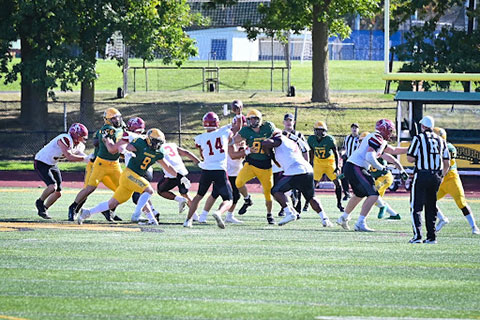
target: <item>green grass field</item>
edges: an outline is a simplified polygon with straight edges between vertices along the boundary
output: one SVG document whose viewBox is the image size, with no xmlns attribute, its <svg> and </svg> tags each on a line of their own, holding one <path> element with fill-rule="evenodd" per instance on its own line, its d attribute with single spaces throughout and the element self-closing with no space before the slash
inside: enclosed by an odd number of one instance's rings
<svg viewBox="0 0 480 320">
<path fill-rule="evenodd" d="M 377 220 L 375 209 L 369 219 L 370 226 L 378 230 L 374 234 L 366 234 L 344 231 L 337 226 L 331 229 L 322 228 L 318 219 L 311 210 L 300 220 L 282 227 L 266 225 L 261 195 L 254 195 L 255 204 L 247 214 L 241 218 L 246 224 L 218 229 L 210 217 L 209 225 L 196 225 L 189 231 L 181 226 L 184 216 L 177 214 L 176 204 L 154 196 L 154 204 L 161 209 L 162 225 L 145 229 L 164 232 L 130 232 L 89 230 L 95 225 L 108 226 L 100 217 L 78 229 L 64 230 L 67 207 L 78 190 L 66 189 L 63 196 L 49 212 L 55 219 L 48 222 L 37 217 L 33 204 L 42 189 L 1 188 L 0 196 L 0 319 L 101 319 L 106 318 L 127 319 L 314 319 L 318 317 L 357 318 L 469 318 L 480 319 L 480 274 L 479 237 L 472 236 L 466 222 L 452 200 L 442 200 L 439 205 L 452 221 L 440 232 L 438 245 L 410 245 L 411 230 L 407 197 L 387 197 L 387 201 L 403 215 L 403 221 Z M 331 220 L 338 218 L 333 195 L 320 195 L 321 199 Z M 34 226 L 18 229 L 4 227 L 20 221 L 38 222 L 56 229 L 45 229 Z M 87 207 L 109 198 L 111 192 L 100 190 L 88 200 Z M 134 208 L 132 202 L 118 208 L 118 214 L 124 218 L 129 217 Z M 474 213 L 480 212 L 480 199 L 469 199 Z M 120 224 L 131 229 L 134 225 Z"/>
</svg>

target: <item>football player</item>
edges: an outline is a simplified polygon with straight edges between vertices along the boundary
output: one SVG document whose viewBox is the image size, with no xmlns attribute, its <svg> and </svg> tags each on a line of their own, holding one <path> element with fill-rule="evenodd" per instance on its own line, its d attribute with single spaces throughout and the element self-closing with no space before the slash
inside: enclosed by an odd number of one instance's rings
<svg viewBox="0 0 480 320">
<path fill-rule="evenodd" d="M 257 176 L 263 188 L 267 213 L 266 217 L 268 224 L 276 224 L 272 214 L 272 207 L 271 190 L 273 183 L 272 164 L 271 155 L 265 153 L 261 146 L 262 141 L 271 137 L 276 129 L 273 123 L 268 121 L 262 122 L 262 114 L 257 109 L 251 109 L 246 115 L 247 125 L 241 129 L 234 139 L 234 143 L 239 143 L 245 139 L 250 152 L 246 157 L 245 162 L 236 179 L 236 186 L 241 194 L 244 198 L 244 203 L 238 212 L 241 215 L 246 213 L 248 207 L 252 205 L 253 203 L 246 187 L 246 183 Z"/>
<path fill-rule="evenodd" d="M 157 184 L 157 192 L 161 197 L 178 202 L 179 208 L 179 213 L 181 213 L 185 210 L 186 206 L 191 204 L 191 199 L 188 194 L 188 190 L 190 187 L 190 182 L 187 177 L 188 172 L 182 159 L 182 157 L 187 157 L 194 163 L 198 165 L 200 161 L 193 153 L 185 149 L 178 147 L 176 143 L 171 142 L 162 144 L 162 149 L 166 159 L 178 174 L 175 176 L 170 175 L 167 170 L 163 169 L 164 175 Z M 178 187 L 180 196 L 175 195 L 172 191 L 169 191 L 175 187 Z M 195 214 L 193 219 L 198 220 Z M 158 214 L 157 219 L 160 218 Z"/>
<path fill-rule="evenodd" d="M 137 138 L 127 145 L 127 150 L 135 154 L 128 162 L 127 168 L 123 171 L 119 180 L 119 186 L 110 200 L 103 202 L 91 209 L 83 209 L 77 220 L 78 224 L 82 224 L 84 220 L 90 217 L 94 214 L 107 210 L 114 210 L 120 204 L 125 202 L 136 192 L 141 194 L 138 200 L 134 214 L 131 216 L 140 216 L 142 210 L 145 206 L 149 208 L 148 202 L 154 191 L 148 180 L 144 178 L 147 171 L 156 161 L 172 175 L 176 176 L 176 171 L 168 162 L 164 161 L 164 155 L 161 149 L 161 145 L 165 142 L 164 134 L 158 128 L 153 128 L 148 131 L 145 138 L 141 137 Z M 147 216 L 149 225 L 159 225 L 152 211 L 148 210 Z M 110 136 L 105 136 L 102 141 L 108 145 L 112 144 Z"/>
<path fill-rule="evenodd" d="M 401 216 L 388 205 L 384 199 L 385 191 L 394 183 L 394 178 L 390 170 L 386 170 L 382 171 L 376 169 L 372 167 L 370 171 L 371 176 L 375 179 L 375 187 L 379 193 L 378 199 L 375 206 L 379 207 L 379 212 L 377 216 L 378 219 L 383 219 L 385 212 L 389 212 L 389 217 L 386 219 L 393 220 L 400 220 Z M 401 172 L 402 180 L 408 179 L 408 175 L 405 171 L 403 167 L 398 161 L 395 157 L 389 158 L 389 154 L 383 157 L 387 157 Z M 379 163 L 387 168 L 387 160 L 381 157 L 377 159 Z M 369 132 L 362 132 L 359 137 L 359 142 L 361 143 L 365 137 L 371 133 Z"/>
<path fill-rule="evenodd" d="M 135 156 L 135 154 L 127 150 L 126 146 L 133 141 L 138 138 L 145 138 L 143 135 L 145 131 L 145 123 L 143 119 L 139 117 L 133 117 L 128 120 L 126 124 L 125 130 L 123 136 L 122 141 L 117 142 L 120 151 L 124 156 L 125 167 L 127 166 L 131 158 Z M 150 200 L 148 201 L 149 207 L 145 206 L 142 210 L 147 214 L 150 208 L 154 215 L 159 214 L 157 210 L 154 208 L 153 204 Z M 151 182 L 153 179 L 153 167 L 151 166 L 145 172 L 144 178 Z M 141 193 L 134 192 L 132 196 L 132 200 L 136 206 Z M 132 222 L 143 222 L 148 221 L 139 216 L 133 216 L 131 219 Z M 115 214 L 114 219 L 119 219 Z"/>
<path fill-rule="evenodd" d="M 61 196 L 61 189 L 62 178 L 61 173 L 57 165 L 59 161 L 64 159 L 68 161 L 77 162 L 83 161 L 88 162 L 88 156 L 83 153 L 85 148 L 85 143 L 88 138 L 88 130 L 83 124 L 79 123 L 72 124 L 67 133 L 61 134 L 54 138 L 35 155 L 34 166 L 35 170 L 39 176 L 47 186 L 35 203 L 39 216 L 45 219 L 51 219 L 47 211 Z"/>
<path fill-rule="evenodd" d="M 437 200 L 442 199 L 446 194 L 450 194 L 454 200 L 457 206 L 462 212 L 470 226 L 473 234 L 480 234 L 480 231 L 476 224 L 472 211 L 468 204 L 467 204 L 463 187 L 460 177 L 458 173 L 456 161 L 457 151 L 453 144 L 447 142 L 447 147 L 450 153 L 451 158 L 450 161 L 450 169 L 443 179 L 437 194 Z M 439 232 L 449 221 L 448 219 L 437 206 L 437 214 L 438 222 L 436 228 L 436 232 Z M 433 131 L 439 136 L 446 141 L 446 131 L 442 128 L 436 127 Z"/>
<path fill-rule="evenodd" d="M 273 195 L 284 211 L 285 217 L 279 223 L 280 226 L 297 219 L 296 211 L 288 206 L 285 193 L 295 188 L 304 196 L 306 200 L 317 213 L 322 220 L 323 227 L 331 227 L 332 225 L 327 216 L 323 211 L 320 201 L 315 198 L 313 169 L 308 160 L 304 158 L 303 153 L 299 147 L 306 144 L 298 138 L 296 142 L 292 140 L 292 133 L 285 134 L 276 134 L 273 138 L 262 141 L 262 147 L 267 150 L 270 148 L 275 148 L 275 155 L 276 159 L 284 170 L 282 177 L 274 186 L 271 191 Z"/>
<path fill-rule="evenodd" d="M 68 221 L 74 221 L 75 216 L 78 211 L 77 209 L 78 205 L 84 202 L 91 193 L 95 191 L 100 182 L 107 183 L 115 191 L 119 184 L 120 176 L 122 172 L 119 162 L 120 153 L 116 145 L 106 145 L 104 137 L 110 138 L 115 143 L 121 140 L 123 135 L 122 120 L 121 112 L 114 108 L 108 108 L 104 113 L 104 125 L 97 133 L 98 149 L 95 160 L 93 164 L 92 170 L 88 178 L 87 186 L 80 191 L 77 195 L 74 202 L 69 206 Z"/>
<path fill-rule="evenodd" d="M 219 127 L 219 117 L 213 112 L 207 112 L 203 118 L 203 126 L 206 132 L 195 137 L 195 142 L 203 160 L 199 165 L 202 170 L 197 194 L 192 200 L 184 226 L 188 228 L 192 227 L 192 219 L 193 215 L 197 209 L 199 203 L 208 191 L 209 187 L 213 184 L 213 190 L 221 196 L 223 200 L 218 210 L 212 214 L 219 228 L 226 228 L 221 216 L 232 206 L 232 188 L 228 180 L 226 171 L 227 169 L 227 149 L 233 137 L 239 130 L 242 124 L 241 115 L 234 126 L 230 125 Z"/>
<path fill-rule="evenodd" d="M 227 167 L 227 174 L 232 190 L 232 194 L 233 198 L 232 205 L 228 210 L 225 219 L 225 223 L 242 224 L 243 222 L 239 220 L 234 216 L 234 212 L 237 203 L 240 198 L 240 194 L 238 189 L 235 184 L 236 179 L 243 165 L 243 161 L 249 151 L 243 140 L 240 144 L 230 144 L 228 148 Z M 219 195 L 215 189 L 205 202 L 203 210 L 198 220 L 199 223 L 206 223 L 208 214 Z M 246 126 L 246 118 L 242 115 L 243 103 L 239 100 L 234 100 L 231 105 L 232 110 L 235 115 L 231 125 L 235 125 L 238 118 L 242 117 L 242 126 Z"/>
<path fill-rule="evenodd" d="M 324 174 L 335 184 L 335 192 L 337 200 L 337 207 L 342 213 L 344 210 L 341 202 L 342 200 L 342 188 L 338 179 L 337 178 L 337 174 L 339 174 L 339 156 L 334 137 L 327 134 L 328 129 L 326 123 L 319 121 L 314 126 L 314 135 L 310 136 L 307 141 L 310 148 L 310 161 L 313 162 L 314 176 L 315 183 L 317 186 Z"/>
<path fill-rule="evenodd" d="M 382 171 L 387 168 L 378 162 L 377 158 L 382 157 L 388 161 L 391 161 L 387 154 L 395 155 L 407 153 L 407 148 L 403 148 L 399 147 L 395 148 L 388 145 L 387 143 L 395 134 L 395 128 L 393 122 L 388 119 L 382 119 L 376 122 L 376 131 L 366 136 L 363 140 L 358 149 L 354 151 L 347 161 L 345 169 L 345 175 L 350 182 L 355 195 L 350 198 L 344 213 L 340 217 L 336 222 L 345 229 L 349 230 L 348 223 L 350 219 L 350 215 L 363 198 L 367 197 L 363 204 L 359 218 L 355 226 L 355 231 L 366 232 L 370 232 L 375 231 L 367 226 L 366 219 L 369 212 L 378 199 L 379 194 L 375 187 L 375 182 L 368 170 L 372 167 L 378 170 Z"/>
</svg>

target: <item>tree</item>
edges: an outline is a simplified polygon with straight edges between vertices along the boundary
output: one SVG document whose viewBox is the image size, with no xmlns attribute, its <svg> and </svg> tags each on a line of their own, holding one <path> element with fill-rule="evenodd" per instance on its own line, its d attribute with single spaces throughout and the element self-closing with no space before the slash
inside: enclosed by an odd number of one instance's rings
<svg viewBox="0 0 480 320">
<path fill-rule="evenodd" d="M 72 70 L 70 62 L 70 51 L 68 47 L 64 45 L 65 36 L 63 32 L 65 23 L 66 5 L 64 0 L 37 0 L 33 1 L 15 0 L 2 0 L 0 4 L 0 58 L 0 75 L 6 83 L 16 81 L 20 73 L 21 77 L 21 114 L 20 119 L 26 128 L 38 130 L 44 130 L 48 125 L 48 114 L 47 93 L 54 88 L 59 86 L 65 91 L 72 76 Z M 10 52 L 11 41 L 21 40 L 21 61 L 13 66 L 9 64 L 13 58 Z"/>
<path fill-rule="evenodd" d="M 400 5 L 395 9 L 394 14 L 397 18 L 394 26 L 398 26 L 416 11 L 425 21 L 424 25 L 412 27 L 405 37 L 406 41 L 395 50 L 399 60 L 406 61 L 399 71 L 409 72 L 444 73 L 452 72 L 457 73 L 480 73 L 480 38 L 480 30 L 473 30 L 473 17 L 480 18 L 480 11 L 473 10 L 472 4 L 474 0 L 471 0 L 467 12 L 469 22 L 467 30 L 460 30 L 448 25 L 439 28 L 440 18 L 453 8 L 463 6 L 463 1 L 455 0 L 430 0 L 428 1 L 413 1 L 404 6 Z M 450 81 L 438 81 L 433 84 L 442 90 L 450 89 Z M 423 89 L 428 90 L 432 89 L 432 84 L 424 80 Z M 462 82 L 463 87 L 466 92 L 470 91 L 470 82 Z M 406 85 L 401 82 L 401 86 Z M 479 85 L 476 90 L 480 90 Z"/>
<path fill-rule="evenodd" d="M 254 40 L 261 32 L 271 36 L 283 37 L 288 31 L 298 34 L 306 29 L 311 30 L 312 34 L 312 94 L 311 101 L 316 102 L 330 102 L 329 91 L 328 44 L 328 36 L 336 35 L 345 38 L 349 36 L 351 30 L 344 20 L 347 15 L 359 14 L 364 17 L 370 17 L 380 10 L 379 2 L 374 0 L 272 0 L 269 5 L 260 5 L 259 10 L 263 17 L 260 23 L 245 25 L 249 38 Z M 237 2 L 233 0 L 212 0 L 215 4 L 229 5 Z"/>
<path fill-rule="evenodd" d="M 184 32 L 184 28 L 195 22 L 200 22 L 199 18 L 190 14 L 188 5 L 185 0 L 128 0 L 68 0 L 76 18 L 75 26 L 77 30 L 71 36 L 78 35 L 76 42 L 82 50 L 77 60 L 79 71 L 78 75 L 81 82 L 81 98 L 80 113 L 82 121 L 92 124 L 94 112 L 94 87 L 97 76 L 95 69 L 97 52 L 105 52 L 105 46 L 115 32 L 120 32 L 124 42 L 129 49 L 129 53 L 139 58 L 149 61 L 160 55 L 164 63 L 175 62 L 179 65 L 184 61 L 197 53 L 193 40 Z M 123 66 L 123 58 L 118 58 L 119 65 Z"/>
</svg>

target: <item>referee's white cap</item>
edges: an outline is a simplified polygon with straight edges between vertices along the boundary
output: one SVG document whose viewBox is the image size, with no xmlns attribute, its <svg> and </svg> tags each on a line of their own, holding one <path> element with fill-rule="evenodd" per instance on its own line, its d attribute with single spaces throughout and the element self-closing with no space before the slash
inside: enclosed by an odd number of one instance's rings
<svg viewBox="0 0 480 320">
<path fill-rule="evenodd" d="M 426 116 L 421 119 L 420 124 L 426 127 L 433 129 L 434 127 L 434 121 L 433 117 L 429 116 Z"/>
</svg>

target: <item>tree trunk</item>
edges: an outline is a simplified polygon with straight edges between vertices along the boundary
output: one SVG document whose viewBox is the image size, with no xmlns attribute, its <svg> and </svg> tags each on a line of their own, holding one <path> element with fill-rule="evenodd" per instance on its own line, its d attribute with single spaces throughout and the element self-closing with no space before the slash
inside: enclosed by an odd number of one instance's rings
<svg viewBox="0 0 480 320">
<path fill-rule="evenodd" d="M 324 102 L 329 103 L 330 100 L 329 93 L 328 57 L 328 23 L 318 21 L 321 9 L 320 5 L 313 5 L 312 46 L 312 96 L 311 100 L 314 102 Z"/>
<path fill-rule="evenodd" d="M 80 122 L 87 126 L 88 128 L 93 130 L 94 124 L 94 115 L 95 111 L 94 106 L 95 84 L 94 79 L 84 79 L 81 83 L 80 111 Z M 96 62 L 96 46 L 94 41 L 84 41 L 87 45 L 83 46 L 82 53 L 94 66 Z"/>
<path fill-rule="evenodd" d="M 94 81 L 83 80 L 81 84 L 80 111 L 80 122 L 85 125 L 90 129 L 93 130 L 94 124 L 94 112 L 95 114 L 94 105 L 94 96 L 95 92 Z"/>
<path fill-rule="evenodd" d="M 21 109 L 20 120 L 25 129 L 42 131 L 48 129 L 48 113 L 47 92 L 48 90 L 45 85 L 46 69 L 46 61 L 39 62 L 34 50 L 25 37 L 21 37 L 21 54 L 22 64 L 28 66 L 34 64 L 37 72 L 30 72 L 30 75 L 27 75 L 25 69 L 22 69 L 21 74 Z M 31 61 L 35 59 L 35 63 Z"/>
</svg>

